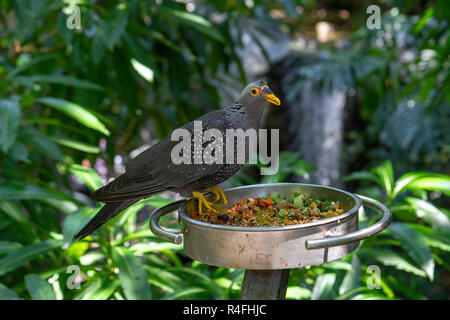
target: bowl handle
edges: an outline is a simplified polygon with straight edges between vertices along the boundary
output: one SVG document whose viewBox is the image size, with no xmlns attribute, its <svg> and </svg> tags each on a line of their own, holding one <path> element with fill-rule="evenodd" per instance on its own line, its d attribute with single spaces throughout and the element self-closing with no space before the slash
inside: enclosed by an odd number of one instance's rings
<svg viewBox="0 0 450 320">
<path fill-rule="evenodd" d="M 175 202 L 174 202 L 156 210 L 150 219 L 149 225 L 151 230 L 153 234 L 167 241 L 177 244 L 181 244 L 183 240 L 182 230 L 169 231 L 162 229 L 159 225 L 159 221 L 161 216 L 177 210 L 183 202 L 187 200 L 180 200 Z"/>
<path fill-rule="evenodd" d="M 328 237 L 327 238 L 307 240 L 305 241 L 305 245 L 307 249 L 318 249 L 342 245 L 362 240 L 380 232 L 386 228 L 390 223 L 392 219 L 392 215 L 389 208 L 378 201 L 361 195 L 357 195 L 362 201 L 363 206 L 366 206 L 375 210 L 383 215 L 381 219 L 374 224 L 366 228 L 350 233 L 344 235 Z"/>
</svg>

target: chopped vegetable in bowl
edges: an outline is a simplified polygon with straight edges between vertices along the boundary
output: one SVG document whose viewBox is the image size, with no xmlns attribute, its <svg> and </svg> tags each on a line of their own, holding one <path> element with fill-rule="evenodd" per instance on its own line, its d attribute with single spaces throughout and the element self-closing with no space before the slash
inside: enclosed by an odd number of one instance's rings
<svg viewBox="0 0 450 320">
<path fill-rule="evenodd" d="M 338 202 L 308 197 L 300 193 L 295 193 L 291 199 L 287 199 L 283 196 L 275 193 L 272 193 L 265 197 L 250 198 L 239 201 L 230 207 L 222 208 L 217 204 L 214 210 L 207 210 L 200 215 L 196 211 L 190 215 L 194 219 L 209 223 L 233 226 L 250 227 L 267 227 L 291 225 L 308 223 L 340 215 L 345 212 L 340 207 Z"/>
</svg>

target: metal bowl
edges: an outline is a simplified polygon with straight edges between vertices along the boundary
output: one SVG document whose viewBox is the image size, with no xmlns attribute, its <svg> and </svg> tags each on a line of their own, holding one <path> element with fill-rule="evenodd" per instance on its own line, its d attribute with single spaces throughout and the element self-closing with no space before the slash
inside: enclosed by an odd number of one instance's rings
<svg viewBox="0 0 450 320">
<path fill-rule="evenodd" d="M 251 270 L 286 269 L 295 268 L 323 263 L 341 258 L 356 249 L 360 240 L 367 238 L 385 229 L 391 221 L 391 213 L 388 208 L 376 200 L 362 196 L 358 196 L 339 189 L 317 185 L 294 183 L 275 183 L 269 184 L 252 185 L 224 190 L 230 205 L 240 200 L 252 197 L 261 197 L 274 192 L 289 198 L 298 192 L 310 197 L 318 197 L 338 201 L 345 212 L 339 216 L 310 223 L 277 227 L 245 227 L 218 225 L 207 223 L 193 219 L 186 212 L 194 202 L 183 200 L 177 201 L 155 211 L 150 220 L 150 227 L 153 233 L 161 238 L 178 244 L 182 243 L 184 237 L 184 249 L 186 254 L 193 259 L 210 265 Z M 362 205 L 372 208 L 384 215 L 378 222 L 367 228 L 358 230 L 358 210 Z M 158 223 L 161 216 L 178 209 L 183 229 L 174 231 L 168 231 L 161 228 Z"/>
</svg>

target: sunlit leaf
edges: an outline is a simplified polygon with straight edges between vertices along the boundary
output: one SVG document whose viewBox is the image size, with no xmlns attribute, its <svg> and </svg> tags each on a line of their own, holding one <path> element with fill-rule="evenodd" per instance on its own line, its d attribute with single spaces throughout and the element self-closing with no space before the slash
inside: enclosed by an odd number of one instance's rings
<svg viewBox="0 0 450 320">
<path fill-rule="evenodd" d="M 408 185 L 408 188 L 415 189 L 415 188 L 442 192 L 450 197 L 450 176 L 446 175 L 431 174 L 426 177 L 422 177 L 415 180 Z"/>
<path fill-rule="evenodd" d="M 70 172 L 75 175 L 82 180 L 91 191 L 93 191 L 103 186 L 103 184 L 100 177 L 96 171 L 94 169 L 85 167 L 81 165 L 76 164 L 72 164 L 66 167 L 66 169 Z"/>
<path fill-rule="evenodd" d="M 387 193 L 390 196 L 393 190 L 394 184 L 394 176 L 392 162 L 388 160 L 378 166 L 373 168 L 370 170 L 371 172 L 379 177 L 379 181 L 382 183 L 381 185 Z"/>
<path fill-rule="evenodd" d="M 63 146 L 88 153 L 99 153 L 100 151 L 99 147 L 97 146 L 90 145 L 80 141 L 75 140 L 62 137 L 51 137 L 53 141 Z"/>
<path fill-rule="evenodd" d="M 309 290 L 309 289 L 297 286 L 290 286 L 287 288 L 286 295 L 286 299 L 291 300 L 291 299 L 294 300 L 309 299 L 311 296 L 311 290 Z"/>
<path fill-rule="evenodd" d="M 116 290 L 120 285 L 120 281 L 118 280 L 111 281 L 107 280 L 102 286 L 102 287 L 94 291 L 93 292 L 93 293 L 88 295 L 87 298 L 89 300 L 106 300 L 111 297 Z"/>
<path fill-rule="evenodd" d="M 85 126 L 98 131 L 107 135 L 111 134 L 109 132 L 100 120 L 92 113 L 82 106 L 69 101 L 58 98 L 48 97 L 35 99 L 36 101 L 42 103 L 51 107 L 66 114 Z"/>
<path fill-rule="evenodd" d="M 369 258 L 378 261 L 386 266 L 391 266 L 404 271 L 409 272 L 418 276 L 426 277 L 426 273 L 422 270 L 414 265 L 404 257 L 394 251 L 390 250 L 374 248 L 367 249 L 361 250 L 359 254 L 363 257 L 367 259 Z"/>
<path fill-rule="evenodd" d="M 334 273 L 325 273 L 319 276 L 318 276 L 315 282 L 314 287 L 312 291 L 311 300 L 325 300 L 333 298 L 333 290 L 332 290 L 335 283 L 336 278 L 336 274 Z"/>
<path fill-rule="evenodd" d="M 405 200 L 415 211 L 417 217 L 422 219 L 431 225 L 434 229 L 446 231 L 450 233 L 450 218 L 443 212 L 436 207 L 430 202 L 415 198 L 411 197 L 407 197 Z"/>
</svg>

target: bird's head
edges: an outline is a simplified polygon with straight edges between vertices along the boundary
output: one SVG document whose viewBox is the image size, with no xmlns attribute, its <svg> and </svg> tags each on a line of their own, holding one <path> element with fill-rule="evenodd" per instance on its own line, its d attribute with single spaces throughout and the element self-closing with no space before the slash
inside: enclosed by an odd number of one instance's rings
<svg viewBox="0 0 450 320">
<path fill-rule="evenodd" d="M 244 89 L 239 100 L 242 103 L 247 106 L 265 106 L 267 101 L 277 106 L 279 106 L 281 103 L 278 97 L 275 96 L 267 85 L 265 81 L 261 80 L 257 80 L 247 85 Z"/>
</svg>

